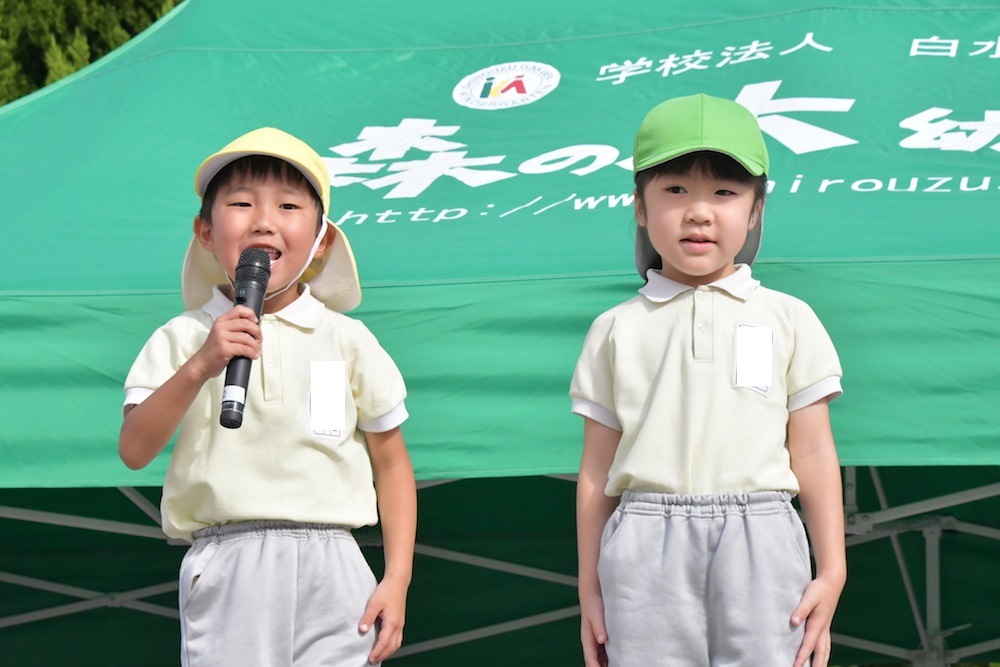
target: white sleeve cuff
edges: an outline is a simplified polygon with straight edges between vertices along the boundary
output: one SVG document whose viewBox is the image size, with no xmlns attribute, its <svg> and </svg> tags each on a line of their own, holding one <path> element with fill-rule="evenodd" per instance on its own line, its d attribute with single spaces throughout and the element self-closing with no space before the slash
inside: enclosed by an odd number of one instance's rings
<svg viewBox="0 0 1000 667">
<path fill-rule="evenodd" d="M 409 416 L 403 401 L 386 414 L 370 420 L 359 420 L 357 425 L 359 429 L 365 432 L 380 433 L 386 432 L 401 425 Z"/>
<path fill-rule="evenodd" d="M 152 394 L 154 390 L 142 387 L 133 387 L 125 389 L 125 399 L 122 407 L 129 405 L 137 405 L 141 403 L 145 400 Z"/>
<path fill-rule="evenodd" d="M 614 413 L 599 405 L 588 400 L 574 397 L 572 400 L 572 407 L 571 411 L 575 414 L 591 419 L 611 429 L 621 432 L 622 428 L 620 422 Z"/>
<path fill-rule="evenodd" d="M 808 406 L 824 398 L 829 397 L 831 401 L 843 393 L 839 376 L 831 376 L 819 381 L 808 387 L 788 397 L 787 406 L 789 413 Z"/>
</svg>

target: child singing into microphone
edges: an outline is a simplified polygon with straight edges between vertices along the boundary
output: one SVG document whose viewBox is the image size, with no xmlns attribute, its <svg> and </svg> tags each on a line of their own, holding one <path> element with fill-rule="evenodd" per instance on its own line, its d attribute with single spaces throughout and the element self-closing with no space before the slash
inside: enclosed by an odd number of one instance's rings
<svg viewBox="0 0 1000 667">
<path fill-rule="evenodd" d="M 363 324 L 342 314 L 359 305 L 361 293 L 354 256 L 344 232 L 329 222 L 330 184 L 323 160 L 306 143 L 278 129 L 262 128 L 241 136 L 202 162 L 194 186 L 202 201 L 181 275 L 186 311 L 153 333 L 127 375 L 119 454 L 133 470 L 146 466 L 178 434 L 163 489 L 162 520 L 166 535 L 193 542 L 180 570 L 182 665 L 360 665 L 380 663 L 400 647 L 415 539 L 416 496 L 413 470 L 400 429 L 407 416 L 404 380 L 393 361 Z M 233 304 L 233 285 L 238 259 L 247 248 L 260 248 L 269 255 L 271 273 L 260 319 L 249 307 Z M 252 359 L 243 425 L 236 430 L 220 426 L 224 371 L 235 356 Z M 385 576 L 377 582 L 350 531 L 380 521 L 385 547 Z"/>
</svg>

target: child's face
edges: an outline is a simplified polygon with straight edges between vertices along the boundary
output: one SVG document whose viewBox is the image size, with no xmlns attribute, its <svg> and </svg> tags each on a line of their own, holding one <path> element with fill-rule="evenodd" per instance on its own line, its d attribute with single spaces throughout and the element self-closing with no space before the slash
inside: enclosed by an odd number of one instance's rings
<svg viewBox="0 0 1000 667">
<path fill-rule="evenodd" d="M 749 230 L 758 222 L 759 213 L 752 184 L 709 177 L 697 170 L 683 174 L 665 174 L 647 183 L 641 198 L 636 198 L 636 216 L 639 225 L 647 228 L 650 241 L 662 260 L 661 275 L 681 283 L 694 286 L 711 283 L 735 272 L 734 259 L 742 248 Z"/>
<path fill-rule="evenodd" d="M 307 185 L 294 185 L 272 176 L 259 179 L 235 179 L 220 187 L 211 210 L 211 224 L 199 216 L 195 220 L 195 233 L 204 248 L 214 254 L 231 280 L 235 280 L 235 270 L 242 252 L 248 247 L 261 247 L 269 253 L 271 264 L 271 274 L 268 284 L 268 292 L 277 291 L 296 279 L 299 273 L 313 257 L 312 249 L 317 235 L 320 210 Z M 298 294 L 297 289 L 291 289 L 265 302 L 265 311 L 274 312 L 294 301 Z M 326 250 L 327 243 L 324 239 L 316 253 L 317 257 Z"/>
</svg>

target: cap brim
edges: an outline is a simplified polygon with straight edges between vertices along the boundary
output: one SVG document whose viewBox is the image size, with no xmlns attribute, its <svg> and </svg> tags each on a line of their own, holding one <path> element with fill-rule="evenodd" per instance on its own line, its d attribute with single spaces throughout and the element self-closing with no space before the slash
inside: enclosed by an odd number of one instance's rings
<svg viewBox="0 0 1000 667">
<path fill-rule="evenodd" d="M 641 163 L 633 163 L 633 172 L 636 173 L 686 155 L 698 152 L 715 152 L 729 157 L 738 162 L 751 176 L 758 177 L 764 174 L 766 170 L 764 165 L 743 155 L 712 146 L 698 145 L 697 146 L 685 147 L 663 152 L 649 157 Z"/>
<path fill-rule="evenodd" d="M 758 255 L 762 242 L 763 216 L 760 216 L 756 224 L 749 231 L 743 247 L 736 256 L 734 262 L 738 264 L 752 265 Z"/>
<path fill-rule="evenodd" d="M 335 233 L 331 248 L 321 257 L 313 262 L 303 279 L 310 287 L 312 295 L 336 312 L 347 312 L 357 307 L 361 303 L 362 295 L 356 260 L 346 233 L 341 228 L 334 225 L 327 219 L 328 229 Z"/>
</svg>

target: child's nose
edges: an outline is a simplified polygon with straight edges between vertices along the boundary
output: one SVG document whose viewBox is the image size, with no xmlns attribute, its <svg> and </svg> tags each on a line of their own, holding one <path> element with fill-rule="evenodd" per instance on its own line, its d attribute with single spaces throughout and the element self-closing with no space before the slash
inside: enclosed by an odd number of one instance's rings
<svg viewBox="0 0 1000 667">
<path fill-rule="evenodd" d="M 690 203 L 686 211 L 685 217 L 686 221 L 697 223 L 702 223 L 709 222 L 712 218 L 712 207 L 705 201 L 698 200 Z"/>
<path fill-rule="evenodd" d="M 251 227 L 251 231 L 258 233 L 272 233 L 274 228 L 270 215 L 263 211 L 257 211 L 253 218 Z"/>
</svg>

